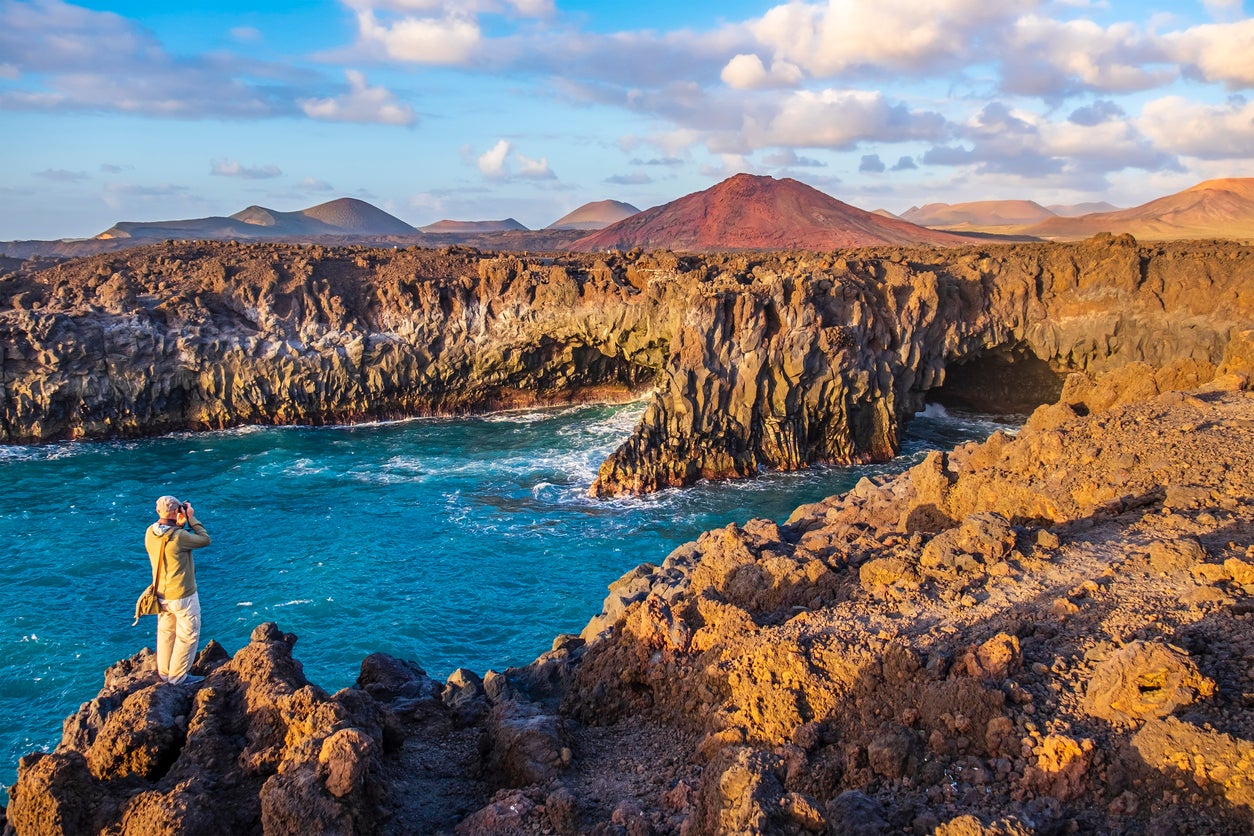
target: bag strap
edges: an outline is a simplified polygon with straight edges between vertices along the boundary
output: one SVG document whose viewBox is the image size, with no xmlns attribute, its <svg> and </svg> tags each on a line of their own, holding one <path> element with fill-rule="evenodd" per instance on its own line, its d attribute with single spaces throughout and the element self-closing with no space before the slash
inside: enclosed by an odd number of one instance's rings
<svg viewBox="0 0 1254 836">
<path fill-rule="evenodd" d="M 161 536 L 159 547 L 159 554 L 157 562 L 154 568 L 153 585 L 154 594 L 156 594 L 158 586 L 158 581 L 162 570 L 165 552 L 166 547 L 171 536 L 179 530 L 177 526 L 170 528 L 165 534 Z"/>
</svg>

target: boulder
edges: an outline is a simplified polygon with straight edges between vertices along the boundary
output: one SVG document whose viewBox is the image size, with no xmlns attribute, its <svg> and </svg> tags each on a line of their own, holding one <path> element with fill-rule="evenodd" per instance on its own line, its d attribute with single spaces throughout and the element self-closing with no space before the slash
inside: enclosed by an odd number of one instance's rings
<svg viewBox="0 0 1254 836">
<path fill-rule="evenodd" d="M 1092 716 L 1118 723 L 1133 724 L 1152 718 L 1166 717 L 1174 712 L 1214 693 L 1215 683 L 1203 676 L 1185 652 L 1163 644 L 1138 641 L 1128 644 L 1111 654 L 1097 666 L 1086 687 L 1083 707 Z"/>
</svg>

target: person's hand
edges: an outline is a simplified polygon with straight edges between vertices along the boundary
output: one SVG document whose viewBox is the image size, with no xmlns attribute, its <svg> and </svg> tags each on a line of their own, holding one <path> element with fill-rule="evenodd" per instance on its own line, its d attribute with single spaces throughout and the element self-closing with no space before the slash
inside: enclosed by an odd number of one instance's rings
<svg viewBox="0 0 1254 836">
<path fill-rule="evenodd" d="M 180 512 L 178 521 L 180 525 L 195 519 L 194 509 L 190 502 L 185 502 L 181 511 Z"/>
</svg>

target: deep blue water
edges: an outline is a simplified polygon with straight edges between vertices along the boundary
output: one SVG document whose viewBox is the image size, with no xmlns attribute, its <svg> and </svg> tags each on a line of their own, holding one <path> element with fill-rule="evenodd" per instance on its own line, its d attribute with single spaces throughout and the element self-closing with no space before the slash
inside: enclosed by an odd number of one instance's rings
<svg viewBox="0 0 1254 836">
<path fill-rule="evenodd" d="M 77 443 L 28 448 L 0 446 L 0 775 L 0 784 L 12 783 L 21 754 L 56 746 L 63 718 L 99 691 L 105 667 L 154 642 L 154 618 L 131 627 L 133 603 L 150 576 L 142 538 L 157 496 L 168 492 L 193 502 L 214 543 L 196 555 L 203 619 L 202 642 L 214 637 L 232 653 L 246 643 L 253 626 L 269 620 L 300 637 L 294 651 L 311 680 L 332 692 L 354 682 L 361 659 L 376 650 L 416 661 L 441 680 L 458 666 L 483 672 L 526 663 L 548 649 L 556 633 L 578 632 L 599 609 L 609 583 L 640 562 L 656 562 L 704 530 L 757 517 L 784 520 L 796 506 L 848 489 L 863 475 L 903 470 L 928 450 L 986 436 L 997 424 L 939 416 L 916 418 L 902 458 L 881 466 L 821 469 L 669 491 L 646 497 L 597 502 L 585 496 L 600 461 L 629 433 L 641 410 L 638 404 L 510 413 L 475 419 L 411 421 L 340 428 L 257 428 L 129 442 Z"/>
</svg>

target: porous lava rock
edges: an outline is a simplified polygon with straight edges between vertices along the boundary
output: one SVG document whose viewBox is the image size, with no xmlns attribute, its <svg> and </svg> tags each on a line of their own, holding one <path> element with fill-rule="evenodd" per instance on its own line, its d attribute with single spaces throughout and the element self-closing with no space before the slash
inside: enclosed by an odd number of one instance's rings
<svg viewBox="0 0 1254 836">
<path fill-rule="evenodd" d="M 1252 252 L 1242 245 L 1208 242 L 1142 247 L 1129 238 L 1106 236 L 1075 244 L 688 255 L 662 251 L 550 256 L 502 255 L 455 247 L 442 250 L 177 242 L 58 263 L 32 262 L 0 274 L 0 291 L 12 302 L 0 312 L 0 443 L 117 437 L 254 424 L 318 424 L 648 396 L 638 427 L 600 467 L 591 492 L 605 497 L 822 463 L 845 464 L 887 459 L 899 451 L 902 427 L 930 396 L 1016 412 L 1058 398 L 1065 373 L 1128 369 L 1138 386 L 1127 397 L 1250 377 L 1254 324 L 1247 284 Z M 1038 421 L 1063 424 L 1079 409 L 1100 409 L 1080 382 Z M 912 526 L 923 532 L 946 523 L 923 503 Z"/>
<path fill-rule="evenodd" d="M 603 610 L 579 636 L 562 636 L 531 665 L 477 676 L 465 670 L 438 684 L 413 663 L 372 655 L 357 685 L 330 696 L 305 680 L 288 635 L 266 624 L 233 657 L 211 644 L 196 665 L 207 679 L 192 687 L 153 684 L 149 652 L 111 668 L 101 694 L 67 721 L 61 747 L 22 759 L 5 826 L 14 833 L 543 833 L 776 834 L 871 832 L 1014 834 L 1181 832 L 1241 834 L 1251 830 L 1253 590 L 1244 572 L 1254 561 L 1254 397 L 1239 376 L 1199 377 L 1192 361 L 1068 377 L 1060 401 L 1037 409 L 1021 429 L 927 457 L 903 474 L 861 480 L 852 490 L 798 508 L 785 523 L 754 519 L 712 531 L 613 583 Z M 1183 544 L 1183 559 L 1161 559 L 1163 544 Z"/>
</svg>

